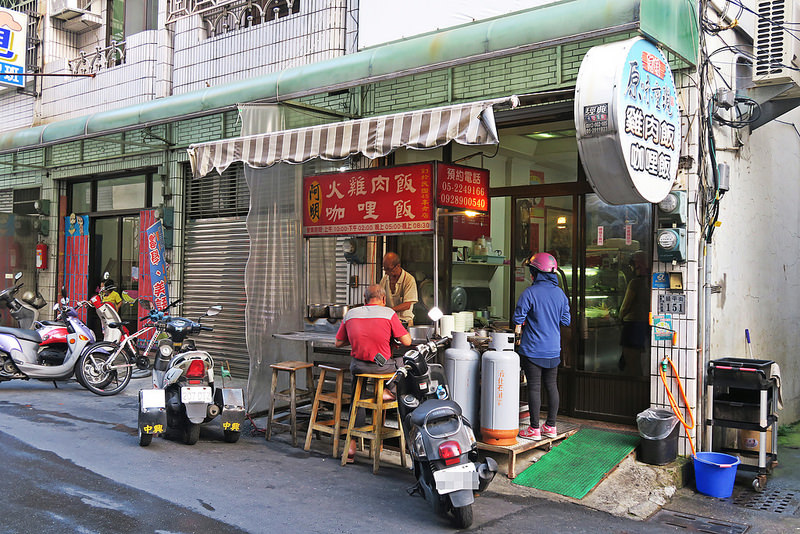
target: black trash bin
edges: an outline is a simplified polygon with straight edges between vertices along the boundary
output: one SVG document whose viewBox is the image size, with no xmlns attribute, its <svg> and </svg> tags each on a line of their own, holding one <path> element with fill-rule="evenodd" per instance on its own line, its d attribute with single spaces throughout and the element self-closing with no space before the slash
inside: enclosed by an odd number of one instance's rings
<svg viewBox="0 0 800 534">
<path fill-rule="evenodd" d="M 673 461 L 677 458 L 678 438 L 679 428 L 678 419 L 672 411 L 664 409 L 648 409 L 638 414 L 636 420 L 641 440 L 639 446 L 637 458 L 641 462 L 653 465 L 664 465 Z"/>
</svg>

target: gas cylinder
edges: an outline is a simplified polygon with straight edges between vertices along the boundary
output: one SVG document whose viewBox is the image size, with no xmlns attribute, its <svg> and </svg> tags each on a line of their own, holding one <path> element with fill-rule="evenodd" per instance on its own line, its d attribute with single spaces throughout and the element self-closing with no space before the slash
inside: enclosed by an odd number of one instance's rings
<svg viewBox="0 0 800 534">
<path fill-rule="evenodd" d="M 467 339 L 468 334 L 464 332 L 452 332 L 452 339 L 451 346 L 444 353 L 444 365 L 446 377 L 451 391 L 451 399 L 458 403 L 464 415 L 475 428 L 479 423 L 478 415 L 480 388 L 480 354 L 471 347 Z"/>
<path fill-rule="evenodd" d="M 507 446 L 516 444 L 519 426 L 520 358 L 514 350 L 514 333 L 497 332 L 492 334 L 488 350 L 482 355 L 481 422 L 481 431 L 482 441 L 489 444 Z"/>
</svg>

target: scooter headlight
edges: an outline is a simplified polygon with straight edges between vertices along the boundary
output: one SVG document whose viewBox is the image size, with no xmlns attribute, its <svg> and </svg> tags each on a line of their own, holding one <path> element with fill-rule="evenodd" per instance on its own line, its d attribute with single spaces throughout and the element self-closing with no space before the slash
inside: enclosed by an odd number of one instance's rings
<svg viewBox="0 0 800 534">
<path fill-rule="evenodd" d="M 418 429 L 413 438 L 413 445 L 415 453 L 418 458 L 426 458 L 427 456 L 424 446 L 423 439 L 420 431 Z"/>
</svg>

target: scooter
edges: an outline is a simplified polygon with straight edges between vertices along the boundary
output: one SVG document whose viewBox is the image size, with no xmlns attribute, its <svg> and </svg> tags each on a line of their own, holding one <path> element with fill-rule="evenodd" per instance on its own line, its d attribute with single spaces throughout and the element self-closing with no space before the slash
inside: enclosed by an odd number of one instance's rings
<svg viewBox="0 0 800 534">
<path fill-rule="evenodd" d="M 76 308 L 68 306 L 68 300 L 65 296 L 57 307 L 57 322 L 50 326 L 44 325 L 38 330 L 0 327 L 0 381 L 16 379 L 35 379 L 53 381 L 68 379 L 73 376 L 77 362 L 84 348 L 95 341 L 94 333 L 77 317 Z M 67 329 L 66 342 L 62 344 L 59 331 L 62 327 Z M 86 306 L 87 302 L 78 302 L 77 309 Z M 50 342 L 51 333 L 55 342 Z"/>
<path fill-rule="evenodd" d="M 202 318 L 215 316 L 223 309 L 220 305 L 210 307 L 206 313 L 195 322 L 189 319 L 162 314 L 156 321 L 157 329 L 153 336 L 165 331 L 171 339 L 160 339 L 153 368 L 152 379 L 153 388 L 140 390 L 138 420 L 139 445 L 144 447 L 150 444 L 154 435 L 164 434 L 168 429 L 180 430 L 184 444 L 194 445 L 199 438 L 201 424 L 209 422 L 219 416 L 225 442 L 233 443 L 238 442 L 245 417 L 244 395 L 241 388 L 216 387 L 214 381 L 213 360 L 207 352 L 197 349 L 194 342 L 188 336 L 198 334 L 203 330 L 212 331 L 212 327 L 201 325 Z M 143 299 L 140 304 L 147 306 L 151 304 Z"/>
<path fill-rule="evenodd" d="M 403 367 L 398 369 L 389 384 L 396 383 L 399 409 L 417 483 L 410 493 L 419 492 L 432 506 L 436 513 L 452 513 L 455 525 L 462 529 L 471 526 L 473 519 L 472 505 L 476 493 L 484 491 L 498 470 L 496 460 L 488 456 L 483 463 L 479 459 L 476 439 L 470 422 L 463 415 L 460 406 L 450 398 L 449 389 L 443 367 L 438 364 L 428 363 L 451 338 L 443 338 L 418 345 L 403 355 Z"/>
<path fill-rule="evenodd" d="M 38 291 L 25 290 L 18 299 L 17 294 L 24 285 L 19 281 L 22 277 L 22 272 L 17 272 L 14 277 L 15 283 L 10 287 L 0 292 L 0 307 L 4 307 L 8 308 L 11 315 L 17 322 L 20 328 L 25 329 L 32 329 L 36 327 L 39 319 L 39 311 L 46 305 L 46 301 Z"/>
</svg>

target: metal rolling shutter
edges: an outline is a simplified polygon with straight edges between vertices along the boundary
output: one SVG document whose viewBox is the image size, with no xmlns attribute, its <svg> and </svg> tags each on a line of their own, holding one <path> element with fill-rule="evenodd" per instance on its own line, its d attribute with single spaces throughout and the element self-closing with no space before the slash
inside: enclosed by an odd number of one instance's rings
<svg viewBox="0 0 800 534">
<path fill-rule="evenodd" d="M 222 304 L 223 310 L 217 317 L 205 319 L 204 323 L 215 328 L 213 332 L 203 332 L 194 338 L 198 347 L 209 352 L 214 360 L 217 373 L 220 363 L 229 362 L 232 374 L 241 379 L 249 375 L 249 360 L 245 330 L 245 269 L 249 253 L 249 239 L 246 227 L 246 216 L 249 205 L 249 193 L 241 168 L 233 167 L 222 175 L 195 180 L 187 179 L 187 217 L 184 238 L 183 301 L 181 315 L 195 320 L 213 304 Z"/>
</svg>

